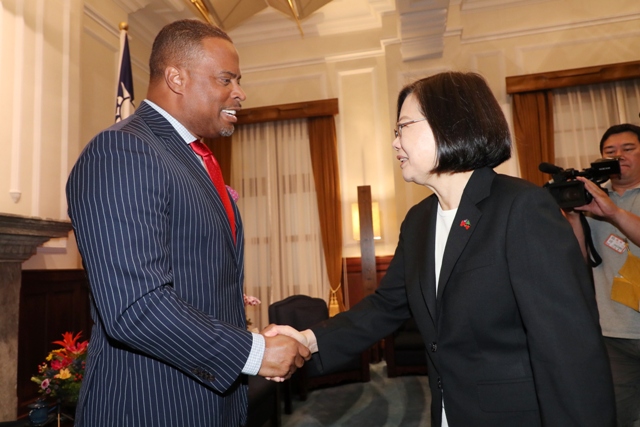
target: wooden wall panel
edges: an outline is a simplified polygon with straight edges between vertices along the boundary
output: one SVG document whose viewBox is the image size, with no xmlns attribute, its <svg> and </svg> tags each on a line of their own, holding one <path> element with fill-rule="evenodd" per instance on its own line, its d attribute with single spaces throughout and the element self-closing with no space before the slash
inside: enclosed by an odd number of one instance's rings
<svg viewBox="0 0 640 427">
<path fill-rule="evenodd" d="M 18 380 L 17 384 L 18 402 L 18 415 L 28 412 L 26 406 L 39 396 L 37 385 L 30 381 L 31 376 L 37 373 L 37 368 L 52 349 L 57 348 L 51 341 L 61 340 L 64 332 L 82 332 L 83 339 L 89 339 L 92 324 L 89 308 L 89 289 L 84 270 L 23 270 L 22 275 L 18 347 Z"/>
<path fill-rule="evenodd" d="M 366 295 L 362 281 L 362 275 L 361 258 L 357 257 L 345 258 L 346 262 L 347 286 L 348 299 L 345 303 L 349 309 L 358 302 Z M 382 278 L 385 274 L 393 255 L 376 257 L 376 276 L 377 280 L 376 284 L 376 288 Z"/>
</svg>

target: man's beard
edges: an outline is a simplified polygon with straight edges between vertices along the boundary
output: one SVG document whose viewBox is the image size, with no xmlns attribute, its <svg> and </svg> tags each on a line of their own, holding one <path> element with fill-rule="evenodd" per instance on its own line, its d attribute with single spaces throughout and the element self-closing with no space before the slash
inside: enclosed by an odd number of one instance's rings
<svg viewBox="0 0 640 427">
<path fill-rule="evenodd" d="M 223 137 L 227 137 L 231 136 L 234 132 L 235 128 L 233 125 L 230 125 L 229 127 L 221 129 L 221 130 L 219 134 Z"/>
</svg>

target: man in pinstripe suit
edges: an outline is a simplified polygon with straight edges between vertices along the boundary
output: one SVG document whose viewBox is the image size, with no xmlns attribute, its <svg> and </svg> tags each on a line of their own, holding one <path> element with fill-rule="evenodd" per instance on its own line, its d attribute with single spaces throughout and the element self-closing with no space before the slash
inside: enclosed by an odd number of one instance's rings
<svg viewBox="0 0 640 427">
<path fill-rule="evenodd" d="M 66 187 L 70 215 L 91 288 L 93 327 L 86 370 L 76 416 L 76 426 L 153 427 L 243 426 L 247 416 L 246 374 L 288 378 L 309 356 L 308 349 L 289 337 L 266 337 L 246 331 L 242 291 L 243 279 L 243 230 L 237 206 L 231 202 L 234 215 L 229 215 L 200 157 L 188 145 L 201 138 L 232 134 L 237 112 L 246 96 L 240 86 L 239 57 L 229 37 L 221 30 L 196 20 L 181 20 L 165 26 L 155 39 L 151 53 L 149 88 L 147 98 L 133 116 L 99 133 L 85 148 L 72 171 Z M 234 218 L 235 236 L 230 225 L 230 218 Z"/>
</svg>

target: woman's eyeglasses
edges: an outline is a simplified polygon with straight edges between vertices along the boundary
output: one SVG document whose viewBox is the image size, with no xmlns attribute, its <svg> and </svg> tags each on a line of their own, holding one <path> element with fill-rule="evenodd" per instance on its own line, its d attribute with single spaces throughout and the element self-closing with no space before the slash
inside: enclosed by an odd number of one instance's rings
<svg viewBox="0 0 640 427">
<path fill-rule="evenodd" d="M 413 120 L 402 123 L 397 123 L 396 128 L 395 130 L 394 128 L 394 134 L 396 138 L 401 138 L 402 136 L 402 129 L 407 126 L 414 123 L 426 120 L 426 118 L 420 118 L 422 119 Z"/>
</svg>

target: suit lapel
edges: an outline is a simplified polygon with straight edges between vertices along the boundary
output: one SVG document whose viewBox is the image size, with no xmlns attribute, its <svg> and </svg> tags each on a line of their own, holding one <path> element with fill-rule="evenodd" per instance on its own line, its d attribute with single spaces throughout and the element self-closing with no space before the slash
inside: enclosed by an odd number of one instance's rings
<svg viewBox="0 0 640 427">
<path fill-rule="evenodd" d="M 416 237 L 418 243 L 416 247 L 416 260 L 422 263 L 419 279 L 422 295 L 434 325 L 437 318 L 436 307 L 435 259 L 435 255 L 434 251 L 435 245 L 435 230 L 437 215 L 437 199 L 434 195 L 430 200 L 430 204 L 427 211 L 425 220 Z"/>
<path fill-rule="evenodd" d="M 450 279 L 451 274 L 459 258 L 477 227 L 482 217 L 482 211 L 476 206 L 479 202 L 489 196 L 490 192 L 491 183 L 496 175 L 494 171 L 488 168 L 484 168 L 475 170 L 466 186 L 447 240 L 440 273 L 437 296 L 437 306 L 440 307 L 442 303 L 442 298 L 445 289 Z"/>
<path fill-rule="evenodd" d="M 168 152 L 184 165 L 186 170 L 191 174 L 193 179 L 212 202 L 215 213 L 219 217 L 222 224 L 228 224 L 228 217 L 221 199 L 210 177 L 197 156 L 179 135 L 168 121 L 154 109 L 146 103 L 142 103 L 141 107 L 134 113 L 141 116 L 148 125 L 152 131 L 162 142 Z M 223 234 L 226 242 L 236 257 L 237 262 L 238 248 L 233 239 L 231 229 L 228 225 L 223 228 Z M 239 215 L 236 207 L 234 206 L 236 225 L 236 231 L 239 227 L 238 221 Z"/>
<path fill-rule="evenodd" d="M 458 209 L 447 240 L 440 273 L 437 296 L 439 307 L 441 302 L 441 298 L 452 271 L 460 256 L 472 235 L 476 227 L 474 227 L 479 221 L 482 215 L 475 205 L 470 203 L 461 203 Z"/>
</svg>

